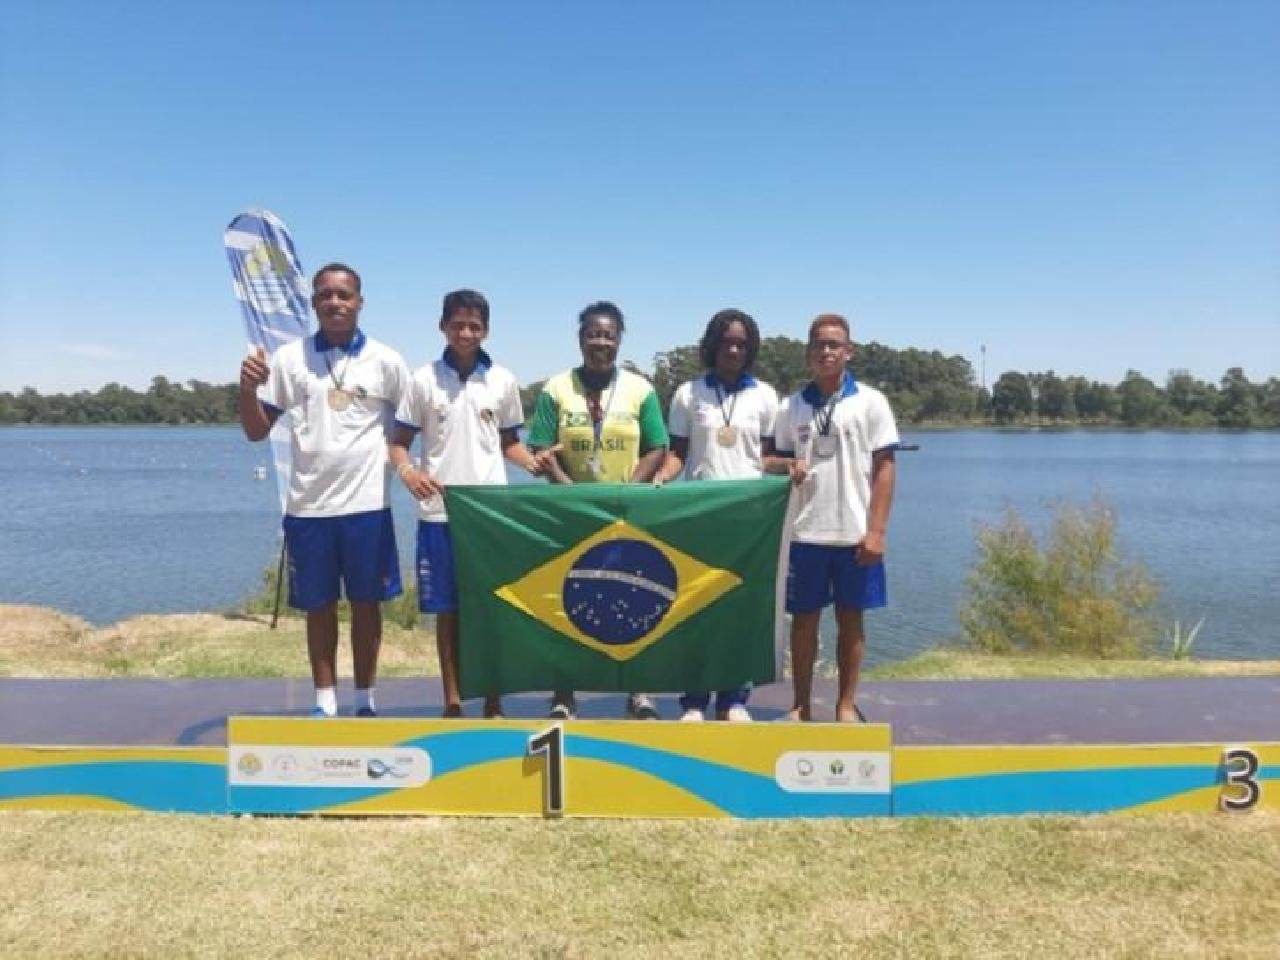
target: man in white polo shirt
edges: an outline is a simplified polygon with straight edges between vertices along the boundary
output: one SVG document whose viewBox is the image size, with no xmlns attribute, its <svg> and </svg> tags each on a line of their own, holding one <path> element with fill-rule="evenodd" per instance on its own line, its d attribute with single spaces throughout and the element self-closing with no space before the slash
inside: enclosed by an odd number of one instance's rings
<svg viewBox="0 0 1280 960">
<path fill-rule="evenodd" d="M 443 496 L 444 487 L 451 484 L 506 484 L 504 458 L 536 475 L 541 472 L 532 454 L 522 445 L 517 432 L 524 420 L 517 379 L 506 369 L 493 363 L 481 346 L 489 331 L 490 308 L 487 299 L 477 291 L 463 289 L 445 295 L 439 326 L 448 345 L 440 358 L 416 371 L 397 411 L 395 436 L 388 454 L 404 484 L 419 502 L 417 564 L 420 611 L 435 614 L 438 652 L 444 696 L 444 717 L 462 717 L 458 664 L 459 618 L 451 539 Z M 486 717 L 501 717 L 500 698 L 495 694 L 486 698 L 484 710 Z M 408 450 L 416 433 L 422 433 L 421 459 L 415 465 Z"/>
<path fill-rule="evenodd" d="M 289 561 L 289 604 L 306 612 L 307 643 L 316 695 L 315 716 L 336 715 L 337 601 L 343 588 L 351 608 L 357 716 L 376 716 L 374 692 L 382 623 L 379 603 L 402 593 L 390 508 L 386 445 L 392 432 L 394 412 L 408 381 L 408 371 L 398 353 L 366 336 L 357 324 L 363 303 L 360 277 L 351 267 L 334 263 L 321 268 L 314 277 L 312 303 L 320 327 L 317 333 L 281 347 L 267 363 L 260 348 L 241 365 L 238 404 L 240 421 L 249 440 L 264 440 L 281 412 L 289 411 L 291 427 L 291 475 L 283 524 Z"/>
<path fill-rule="evenodd" d="M 883 556 L 895 478 L 894 454 L 900 440 L 888 401 L 880 391 L 857 381 L 845 367 L 854 354 L 848 321 L 839 315 L 823 314 L 811 323 L 806 356 L 814 380 L 782 405 L 774 428 L 778 456 L 766 461 L 771 472 L 790 472 L 798 497 L 787 585 L 787 609 L 793 617 L 791 634 L 794 698 L 790 719 L 811 721 L 811 688 L 818 643 L 818 626 L 822 609 L 834 602 L 837 627 L 838 694 L 834 719 L 848 722 L 860 717 L 854 698 L 865 642 L 863 611 L 887 605 Z"/>
</svg>

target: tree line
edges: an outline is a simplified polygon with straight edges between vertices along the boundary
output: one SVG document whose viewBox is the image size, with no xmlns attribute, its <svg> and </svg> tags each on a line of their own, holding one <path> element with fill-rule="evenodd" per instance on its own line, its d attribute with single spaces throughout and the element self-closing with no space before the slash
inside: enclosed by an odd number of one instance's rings
<svg viewBox="0 0 1280 960">
<path fill-rule="evenodd" d="M 988 391 L 977 383 L 972 365 L 966 358 L 913 348 L 897 349 L 874 342 L 860 345 L 850 366 L 856 377 L 885 391 L 900 422 L 919 425 L 1118 425 L 1130 427 L 1247 428 L 1280 428 L 1280 378 L 1254 384 L 1239 367 L 1230 368 L 1216 384 L 1199 380 L 1185 370 L 1172 370 L 1161 386 L 1132 369 L 1118 385 L 1049 372 L 1035 373 L 1004 372 Z M 236 422 L 236 383 L 217 385 L 191 379 L 182 384 L 157 375 L 143 392 L 112 383 L 96 391 L 44 395 L 29 386 L 18 393 L 0 392 L 0 424 L 223 424 Z M 804 341 L 780 336 L 762 339 L 754 372 L 785 396 L 808 381 Z M 655 355 L 652 371 L 638 370 L 651 378 L 665 411 L 676 386 L 703 373 L 696 345 L 685 345 Z M 521 388 L 526 411 L 531 414 L 542 382 Z"/>
</svg>

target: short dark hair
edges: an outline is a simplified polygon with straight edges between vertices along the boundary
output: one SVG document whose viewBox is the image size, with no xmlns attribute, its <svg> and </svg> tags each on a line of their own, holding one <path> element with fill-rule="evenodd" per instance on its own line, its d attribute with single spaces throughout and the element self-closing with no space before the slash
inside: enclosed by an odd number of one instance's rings
<svg viewBox="0 0 1280 960">
<path fill-rule="evenodd" d="M 728 327 L 735 322 L 741 323 L 746 330 L 747 342 L 744 372 L 750 371 L 758 355 L 760 340 L 758 325 L 752 316 L 734 307 L 717 312 L 709 321 L 699 345 L 700 357 L 705 368 L 710 369 L 716 365 L 716 356 Z"/>
<path fill-rule="evenodd" d="M 613 320 L 617 325 L 619 336 L 626 330 L 623 315 L 615 303 L 601 300 L 589 305 L 581 311 L 578 318 L 580 335 L 587 324 L 593 317 L 602 317 Z"/>
<path fill-rule="evenodd" d="M 844 331 L 848 339 L 852 339 L 850 324 L 846 318 L 838 314 L 830 313 L 825 313 L 816 317 L 810 325 L 808 339 L 811 343 L 819 327 L 834 325 L 841 327 Z"/>
<path fill-rule="evenodd" d="M 489 327 L 490 307 L 486 297 L 480 292 L 470 289 L 459 289 L 446 294 L 443 299 L 441 323 L 445 323 L 454 313 L 465 310 L 472 311 L 479 313 L 486 329 Z"/>
<path fill-rule="evenodd" d="M 321 267 L 313 276 L 312 283 L 313 289 L 319 285 L 320 278 L 326 273 L 335 272 L 342 272 L 351 276 L 354 280 L 358 292 L 362 292 L 362 283 L 361 278 L 357 271 L 345 263 L 337 262 L 331 262 Z"/>
</svg>

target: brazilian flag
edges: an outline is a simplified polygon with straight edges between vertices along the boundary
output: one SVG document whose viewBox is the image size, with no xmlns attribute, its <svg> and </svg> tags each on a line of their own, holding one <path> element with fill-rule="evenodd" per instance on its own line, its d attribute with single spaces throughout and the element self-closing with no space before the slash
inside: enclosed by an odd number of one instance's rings
<svg viewBox="0 0 1280 960">
<path fill-rule="evenodd" d="M 780 577 L 785 575 L 782 535 L 789 489 L 786 477 L 678 483 L 665 486 L 610 484 L 483 486 L 448 487 L 446 498 L 460 598 L 460 672 L 463 697 L 531 690 L 665 691 L 714 690 L 774 681 L 774 644 Z"/>
</svg>

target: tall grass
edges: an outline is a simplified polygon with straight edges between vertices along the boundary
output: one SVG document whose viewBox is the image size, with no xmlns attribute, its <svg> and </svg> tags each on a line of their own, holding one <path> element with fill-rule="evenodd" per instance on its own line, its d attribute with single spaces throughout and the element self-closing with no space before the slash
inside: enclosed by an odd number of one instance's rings
<svg viewBox="0 0 1280 960">
<path fill-rule="evenodd" d="M 1109 658 L 1148 656 L 1153 650 L 1158 629 L 1153 609 L 1159 590 L 1144 565 L 1122 558 L 1117 550 L 1115 513 L 1101 498 L 1082 506 L 1064 502 L 1055 507 L 1051 528 L 1041 544 L 1023 519 L 1011 508 L 1000 523 L 982 528 L 978 534 L 978 560 L 968 579 L 967 595 L 959 615 L 966 638 L 973 647 L 989 653 L 1050 653 Z"/>
</svg>

